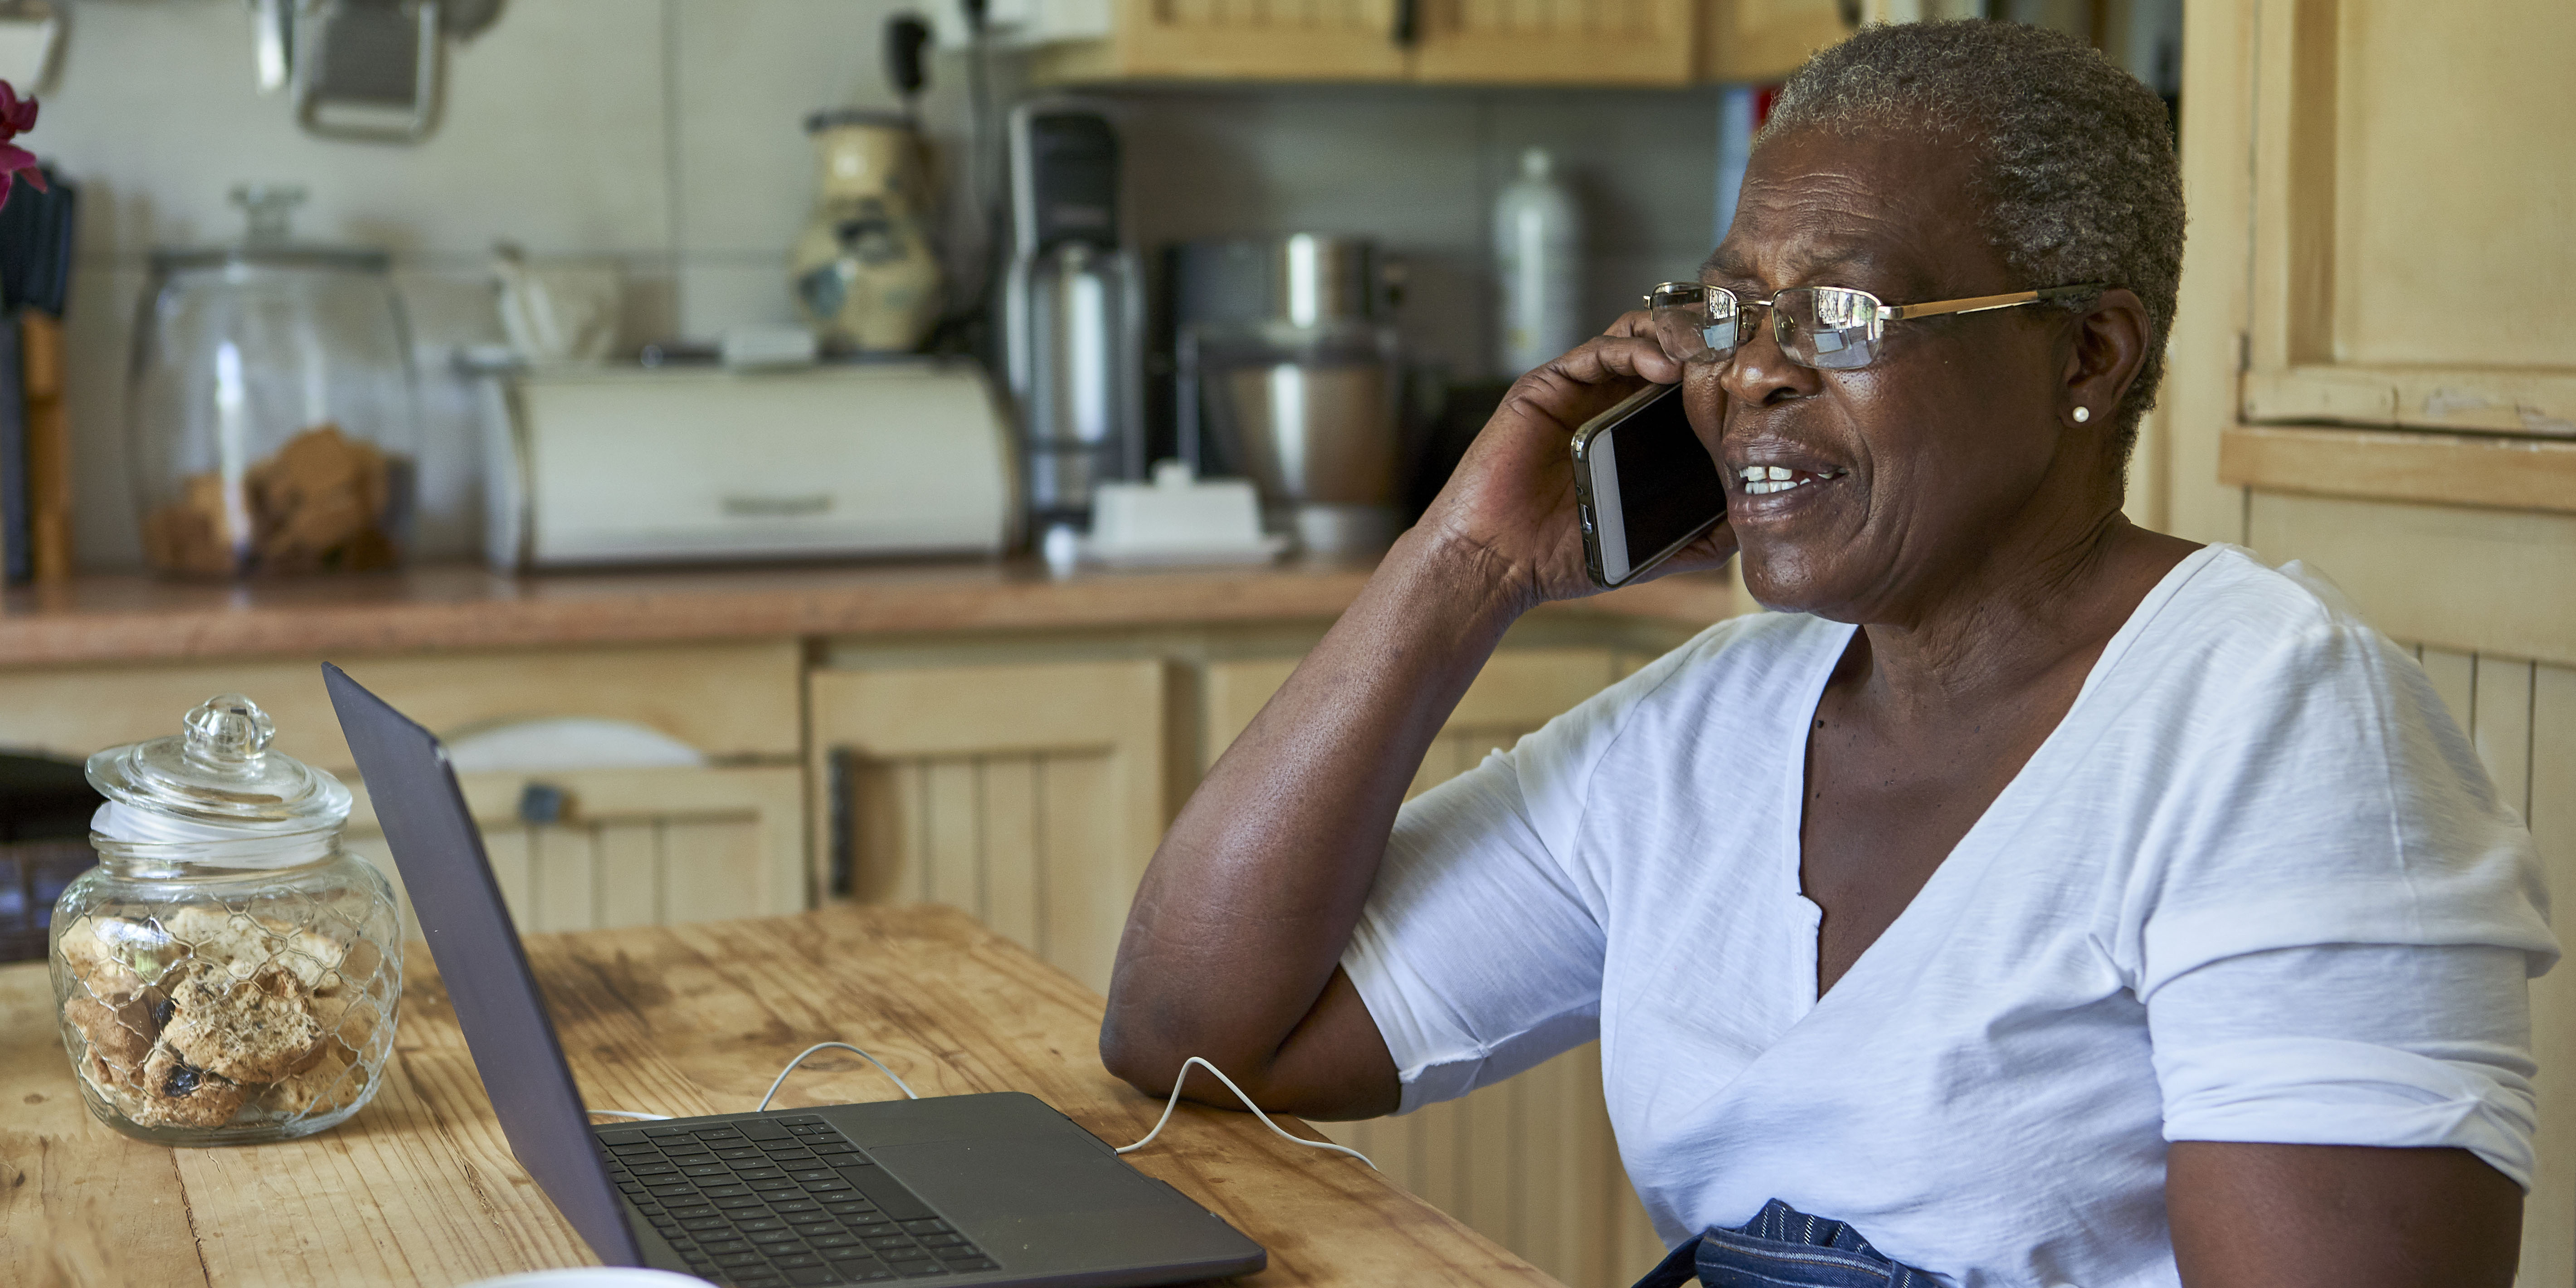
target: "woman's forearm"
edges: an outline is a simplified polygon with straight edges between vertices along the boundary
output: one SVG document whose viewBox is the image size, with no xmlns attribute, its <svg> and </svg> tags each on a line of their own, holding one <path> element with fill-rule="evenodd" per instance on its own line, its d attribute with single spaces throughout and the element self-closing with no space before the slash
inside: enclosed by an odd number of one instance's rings
<svg viewBox="0 0 2576 1288">
<path fill-rule="evenodd" d="M 1355 995 L 1334 971 L 1369 890 L 1406 789 L 1430 743 L 1527 599 L 1511 570 L 1473 547 L 1417 529 L 1400 540 L 1350 608 L 1210 771 L 1165 838 L 1143 879 L 1121 944 L 1101 1040 L 1108 1069 L 1148 1092 L 1165 1092 L 1187 1056 L 1208 1057 L 1265 1104 L 1321 1115 L 1382 1109 L 1393 1091 L 1384 1049 L 1343 1051 L 1376 1041 Z"/>
</svg>

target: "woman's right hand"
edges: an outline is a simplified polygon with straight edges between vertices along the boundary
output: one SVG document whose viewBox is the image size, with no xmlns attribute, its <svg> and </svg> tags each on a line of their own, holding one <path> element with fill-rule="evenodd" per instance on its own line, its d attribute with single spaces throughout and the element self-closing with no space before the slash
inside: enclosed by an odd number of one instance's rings
<svg viewBox="0 0 2576 1288">
<path fill-rule="evenodd" d="M 1467 555 L 1522 612 L 1543 602 L 1599 594 L 1586 571 L 1571 452 L 1571 438 L 1585 422 L 1650 384 L 1689 383 L 1682 396 L 1705 442 L 1718 422 L 1723 398 L 1713 366 L 1689 368 L 1670 358 L 1652 336 L 1648 312 L 1634 311 L 1620 317 L 1605 334 L 1518 378 L 1416 527 L 1415 534 L 1443 553 Z M 1720 567 L 1736 548 L 1731 529 L 1723 523 L 1647 575 Z"/>
</svg>

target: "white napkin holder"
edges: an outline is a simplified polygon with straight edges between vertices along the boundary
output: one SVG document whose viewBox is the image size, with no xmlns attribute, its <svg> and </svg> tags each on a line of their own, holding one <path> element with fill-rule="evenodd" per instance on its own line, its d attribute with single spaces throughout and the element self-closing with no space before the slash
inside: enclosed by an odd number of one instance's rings
<svg viewBox="0 0 2576 1288">
<path fill-rule="evenodd" d="M 1236 565 L 1267 563 L 1289 548 L 1290 538 L 1261 531 L 1259 498 L 1251 482 L 1238 479 L 1197 480 L 1186 462 L 1168 460 L 1157 463 L 1151 483 L 1105 482 L 1094 489 L 1092 529 L 1081 550 L 1085 559 L 1112 566 Z"/>
</svg>

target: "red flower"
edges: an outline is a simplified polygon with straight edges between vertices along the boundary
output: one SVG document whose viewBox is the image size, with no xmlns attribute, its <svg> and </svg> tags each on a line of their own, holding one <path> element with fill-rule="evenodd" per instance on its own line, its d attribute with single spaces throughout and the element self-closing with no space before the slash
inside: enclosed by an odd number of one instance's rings
<svg viewBox="0 0 2576 1288">
<path fill-rule="evenodd" d="M 36 122 L 39 104 L 33 97 L 21 99 L 13 86 L 0 79 L 0 205 L 4 205 L 17 177 L 22 175 L 40 192 L 48 189 L 34 153 L 9 142 L 19 134 L 32 130 Z"/>
</svg>

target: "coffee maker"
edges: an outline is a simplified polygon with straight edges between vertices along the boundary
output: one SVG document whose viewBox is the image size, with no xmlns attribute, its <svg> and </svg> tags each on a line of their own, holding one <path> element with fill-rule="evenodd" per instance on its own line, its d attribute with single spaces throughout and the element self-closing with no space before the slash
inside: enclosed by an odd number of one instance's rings
<svg viewBox="0 0 2576 1288">
<path fill-rule="evenodd" d="M 1008 377 L 1020 418 L 1028 528 L 1044 549 L 1067 540 L 1089 522 L 1093 490 L 1100 481 L 1142 477 L 1142 285 L 1136 257 L 1124 242 L 1119 199 L 1119 144 L 1112 121 L 1102 109 L 1073 99 L 1022 104 L 1010 117 L 1009 148 L 1014 253 L 1003 285 L 1004 345 Z"/>
</svg>

